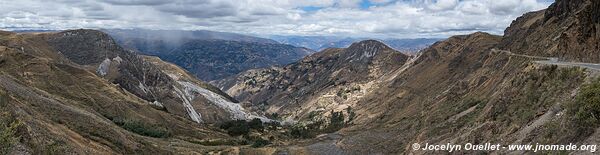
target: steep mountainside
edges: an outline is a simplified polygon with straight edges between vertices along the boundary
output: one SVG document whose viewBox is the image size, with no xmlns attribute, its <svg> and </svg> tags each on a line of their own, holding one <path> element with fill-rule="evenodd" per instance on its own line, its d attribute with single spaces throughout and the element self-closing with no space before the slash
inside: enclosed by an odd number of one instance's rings
<svg viewBox="0 0 600 155">
<path fill-rule="evenodd" d="M 159 55 L 163 59 L 178 65 L 193 73 L 200 78 L 207 81 L 214 80 L 218 80 L 250 69 L 261 68 L 272 66 L 276 66 L 288 64 L 296 61 L 313 52 L 309 49 L 293 47 L 294 46 L 280 44 L 256 43 L 218 40 L 194 40 L 186 43 L 170 52 Z"/>
<path fill-rule="evenodd" d="M 285 65 L 296 61 L 309 54 L 313 53 L 312 50 L 280 44 L 275 41 L 267 39 L 231 33 L 227 33 L 207 31 L 178 31 L 144 30 L 104 30 L 116 38 L 117 42 L 126 48 L 149 55 L 157 56 L 164 60 L 174 63 L 184 68 L 200 78 L 207 81 L 220 79 L 249 69 Z"/>
<path fill-rule="evenodd" d="M 600 62 L 600 33 L 600 2 L 595 0 L 558 0 L 546 10 L 528 13 L 514 21 L 509 28 L 505 29 L 505 37 L 501 44 L 504 49 L 519 53 L 555 57 L 559 57 L 564 60 L 590 62 Z"/>
<path fill-rule="evenodd" d="M 209 147 L 191 143 L 205 139 L 230 139 L 230 137 L 213 129 L 198 125 L 185 115 L 181 116 L 173 114 L 129 91 L 118 83 L 111 83 L 87 66 L 77 64 L 68 59 L 72 51 L 63 50 L 59 53 L 49 43 L 55 44 L 61 40 L 58 36 L 98 34 L 96 31 L 78 30 L 52 34 L 18 34 L 7 32 L 0 32 L 0 123 L 3 133 L 2 140 L 6 140 L 7 136 L 16 137 L 17 141 L 3 141 L 2 146 L 15 145 L 12 150 L 2 150 L 3 153 L 16 154 L 90 154 L 175 153 L 205 153 L 206 151 L 224 149 L 221 147 Z M 123 74 L 135 73 L 124 66 L 120 66 Z M 91 60 L 74 59 L 87 63 L 95 63 Z M 81 46 L 82 53 L 77 55 L 90 54 Z M 81 44 L 90 46 L 107 44 L 97 43 L 91 44 Z M 136 77 L 132 75 L 120 78 L 126 79 Z M 84 37 L 72 41 L 86 41 Z M 50 37 L 52 41 L 45 42 Z M 124 56 L 117 52 L 117 56 Z M 124 57 L 122 61 L 128 60 Z"/>
<path fill-rule="evenodd" d="M 199 123 L 204 122 L 210 123 L 234 119 L 244 119 L 253 117 L 245 112 L 238 104 L 232 102 L 231 97 L 209 85 L 195 79 L 192 76 L 178 68 L 172 68 L 176 66 L 163 65 L 158 61 L 147 61 L 142 57 L 117 45 L 108 35 L 99 31 L 87 30 L 71 30 L 57 33 L 48 33 L 40 34 L 41 37 L 47 40 L 47 44 L 61 54 L 66 58 L 83 67 L 94 71 L 100 76 L 112 83 L 118 84 L 122 88 L 170 113 L 189 118 L 194 121 Z M 220 108 L 225 113 L 214 113 L 211 111 L 208 117 L 203 118 L 201 113 L 197 112 L 208 104 L 211 104 Z M 161 69 L 156 65 L 168 66 Z M 187 78 L 179 78 L 183 76 Z"/>
<path fill-rule="evenodd" d="M 163 61 L 155 57 L 140 56 L 117 45 L 107 34 L 93 30 L 70 30 L 61 32 L 37 33 L 22 33 L 0 32 L 0 131 L 2 131 L 0 153 L 21 154 L 38 154 L 42 153 L 61 154 L 134 154 L 159 153 L 164 154 L 179 153 L 204 154 L 210 151 L 220 151 L 229 147 L 213 145 L 242 145 L 247 143 L 247 138 L 226 136 L 221 129 L 212 128 L 210 124 L 219 124 L 232 120 L 248 120 L 257 118 L 265 122 L 272 120 L 253 114 L 246 110 L 232 98 L 215 87 L 201 81 L 177 66 Z"/>
<path fill-rule="evenodd" d="M 346 49 L 328 49 L 305 58 L 298 62 L 281 68 L 274 68 L 251 70 L 232 78 L 220 81 L 217 85 L 241 101 L 252 103 L 255 108 L 261 109 L 268 113 L 278 113 L 295 120 L 305 117 L 312 111 L 328 111 L 332 109 L 342 109 L 352 105 L 358 98 L 345 98 L 347 93 L 363 94 L 372 91 L 372 82 L 393 71 L 399 69 L 407 61 L 408 56 L 394 50 L 382 43 L 372 40 L 355 43 Z"/>
<path fill-rule="evenodd" d="M 599 72 L 597 68 L 574 64 L 568 65 L 547 65 L 540 56 L 552 56 L 571 61 L 596 61 L 598 44 L 597 33 L 598 2 L 589 0 L 574 1 L 557 1 L 549 9 L 526 14 L 514 22 L 506 31 L 505 36 L 496 36 L 480 32 L 468 35 L 456 36 L 436 43 L 412 57 L 401 56 L 398 60 L 376 67 L 348 59 L 349 51 L 360 51 L 375 58 L 391 58 L 383 52 L 369 52 L 380 47 L 375 44 L 354 44 L 347 49 L 327 49 L 283 68 L 273 68 L 249 71 L 219 82 L 218 86 L 242 102 L 252 103 L 253 110 L 269 113 L 276 113 L 285 119 L 298 121 L 299 128 L 295 131 L 303 137 L 317 136 L 297 143 L 293 147 L 277 148 L 281 152 L 293 153 L 300 152 L 311 154 L 397 154 L 436 154 L 448 152 L 414 150 L 412 144 L 483 144 L 487 143 L 507 145 L 512 144 L 593 144 L 598 142 L 600 122 L 596 118 L 600 113 L 596 108 L 600 102 L 598 92 L 600 87 Z M 515 151 L 501 150 L 487 152 L 494 154 L 528 154 L 534 151 Z M 458 154 L 480 153 L 459 150 Z M 591 153 L 588 151 L 572 151 L 576 154 Z M 547 151 L 541 153 L 556 153 Z"/>
</svg>

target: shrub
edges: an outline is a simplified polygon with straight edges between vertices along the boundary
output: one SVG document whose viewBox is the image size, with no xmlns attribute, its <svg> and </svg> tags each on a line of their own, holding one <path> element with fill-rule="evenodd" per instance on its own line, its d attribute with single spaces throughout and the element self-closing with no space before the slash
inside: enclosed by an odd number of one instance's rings
<svg viewBox="0 0 600 155">
<path fill-rule="evenodd" d="M 260 138 L 256 140 L 255 140 L 253 144 L 250 146 L 256 148 L 265 146 L 271 144 L 271 142 L 267 140 Z"/>
<path fill-rule="evenodd" d="M 317 134 L 305 126 L 303 125 L 295 125 L 290 128 L 290 136 L 294 138 L 314 138 L 316 135 Z"/>
<path fill-rule="evenodd" d="M 355 112 L 351 109 L 353 108 L 349 106 L 349 107 L 346 108 L 346 111 L 348 115 L 348 119 L 347 123 L 349 123 L 354 120 L 354 119 L 356 116 Z"/>
<path fill-rule="evenodd" d="M 20 137 L 20 136 L 17 135 L 17 129 L 21 124 L 19 121 L 15 120 L 9 120 L 2 118 L 1 122 L 0 123 L 0 154 L 8 154 L 9 152 L 15 144 L 19 141 Z M 5 116 L 0 116 L 0 117 L 4 117 Z"/>
<path fill-rule="evenodd" d="M 6 107 L 8 103 L 8 95 L 4 94 L 0 96 L 0 154 L 8 154 L 16 143 L 18 142 L 20 138 L 21 137 L 17 135 L 17 130 L 21 125 L 22 123 L 18 120 L 13 117 L 7 110 L 7 109 L 3 107 Z"/>
<path fill-rule="evenodd" d="M 336 112 L 335 113 L 332 109 L 331 114 L 330 121 L 326 128 L 325 127 L 324 132 L 329 133 L 334 132 L 342 128 L 345 124 L 345 120 L 344 115 L 342 111 Z"/>
<path fill-rule="evenodd" d="M 270 130 L 275 130 L 278 128 L 276 127 L 281 127 L 281 124 L 279 122 L 273 121 L 271 122 L 267 122 L 263 124 L 267 127 L 265 128 L 268 128 Z"/>
<path fill-rule="evenodd" d="M 132 120 L 121 120 L 115 119 L 117 120 L 113 120 L 114 123 L 127 130 L 140 135 L 158 138 L 165 138 L 170 136 L 170 135 L 169 131 L 165 128 L 160 126 L 154 125 L 150 125 L 140 121 Z"/>
<path fill-rule="evenodd" d="M 588 128 L 597 128 L 600 124 L 600 79 L 596 79 L 595 81 L 582 87 L 575 100 L 574 105 L 569 107 L 569 111 L 574 115 L 575 123 L 581 125 L 579 126 L 585 129 Z"/>
<path fill-rule="evenodd" d="M 258 131 L 263 131 L 264 129 L 264 128 L 263 124 L 261 120 L 257 118 L 252 119 L 249 123 L 248 121 L 248 125 L 250 129 L 254 129 Z"/>
<path fill-rule="evenodd" d="M 234 136 L 245 135 L 250 132 L 250 128 L 248 124 L 249 123 L 244 120 L 231 120 L 233 121 L 228 121 L 220 125 L 220 128 L 226 130 L 229 135 Z"/>
<path fill-rule="evenodd" d="M 279 119 L 279 114 L 277 113 L 269 113 L 271 114 L 267 113 L 265 116 L 270 119 L 277 120 Z"/>
<path fill-rule="evenodd" d="M 343 111 L 336 112 L 332 110 L 328 123 L 321 120 L 310 117 L 312 121 L 310 123 L 291 126 L 289 130 L 289 135 L 294 138 L 313 138 L 317 135 L 321 133 L 330 133 L 335 132 L 339 130 L 345 126 L 348 122 L 350 121 L 346 122 L 344 116 Z M 355 115 L 351 108 L 350 109 L 346 109 L 353 118 Z M 313 111 L 308 116 L 318 113 Z"/>
<path fill-rule="evenodd" d="M 60 140 L 52 142 L 50 145 L 45 146 L 43 152 L 45 152 L 47 154 L 63 154 L 69 149 L 65 142 L 61 140 Z"/>
</svg>

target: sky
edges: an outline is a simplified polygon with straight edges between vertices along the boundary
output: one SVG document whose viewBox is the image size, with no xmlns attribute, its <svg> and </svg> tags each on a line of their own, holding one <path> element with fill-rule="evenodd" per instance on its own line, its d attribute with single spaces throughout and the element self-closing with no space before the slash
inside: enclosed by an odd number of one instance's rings
<svg viewBox="0 0 600 155">
<path fill-rule="evenodd" d="M 169 30 L 207 30 L 257 35 L 261 36 L 276 35 L 325 36 L 358 37 L 391 38 L 427 38 L 466 34 L 479 31 L 502 35 L 504 30 L 515 19 L 524 13 L 547 8 L 554 0 L 0 0 L 0 30 L 58 30 L 82 28 L 101 29 L 111 29 L 115 28 L 128 29 L 135 28 Z"/>
</svg>

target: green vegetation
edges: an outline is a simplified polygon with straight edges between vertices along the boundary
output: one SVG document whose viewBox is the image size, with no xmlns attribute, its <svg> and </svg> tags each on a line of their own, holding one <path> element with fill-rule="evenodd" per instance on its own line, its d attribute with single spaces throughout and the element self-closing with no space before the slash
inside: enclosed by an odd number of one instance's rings
<svg viewBox="0 0 600 155">
<path fill-rule="evenodd" d="M 600 79 L 593 80 L 593 82 L 582 87 L 575 100 L 574 104 L 568 107 L 567 111 L 568 110 L 571 115 L 574 115 L 574 123 L 579 125 L 579 129 L 589 131 L 594 129 L 600 126 Z"/>
<path fill-rule="evenodd" d="M 260 119 L 256 118 L 248 122 L 248 126 L 250 129 L 254 129 L 258 131 L 261 131 L 261 133 L 264 129 L 263 123 Z"/>
<path fill-rule="evenodd" d="M 344 127 L 345 123 L 345 120 L 344 115 L 342 111 L 336 112 L 332 110 L 331 111 L 331 116 L 329 119 L 329 124 L 321 131 L 327 133 L 331 133 L 339 130 Z"/>
<path fill-rule="evenodd" d="M 356 116 L 356 113 L 352 110 L 352 106 L 351 108 L 350 106 L 346 108 L 346 111 L 348 115 L 348 121 L 345 123 L 349 123 L 348 124 L 352 122 Z"/>
<path fill-rule="evenodd" d="M 315 111 L 309 112 L 309 119 L 310 119 L 309 123 L 303 124 L 297 124 L 289 127 L 289 131 L 288 132 L 291 137 L 296 138 L 314 138 L 316 135 L 324 133 L 330 133 L 335 132 L 341 129 L 347 125 L 353 120 L 356 115 L 353 111 L 351 107 L 347 107 L 346 111 L 349 116 L 347 122 L 346 120 L 343 111 L 336 112 L 332 110 L 330 112 L 330 116 L 327 122 L 319 118 L 320 113 Z"/>
<path fill-rule="evenodd" d="M 279 118 L 279 114 L 277 113 L 268 113 L 264 116 L 270 119 L 277 120 L 281 119 Z"/>
<path fill-rule="evenodd" d="M 497 119 L 511 126 L 518 126 L 518 124 L 525 124 L 534 118 L 542 112 L 538 110 L 542 108 L 548 109 L 557 102 L 560 97 L 570 93 L 570 91 L 576 88 L 583 80 L 585 76 L 583 69 L 577 67 L 567 68 L 559 68 L 556 66 L 545 66 L 545 67 L 527 72 L 522 73 L 516 78 L 512 80 L 512 87 L 517 88 L 505 94 L 513 96 L 504 102 L 508 104 L 497 104 L 491 114 Z M 510 111 L 512 112 L 505 115 L 496 115 L 504 113 L 502 111 Z"/>
<path fill-rule="evenodd" d="M 451 123 L 439 123 L 443 125 L 435 126 L 431 127 L 427 134 L 434 135 L 438 135 L 441 133 L 445 133 L 455 131 L 466 126 L 470 124 L 474 124 L 477 120 L 477 116 L 480 115 L 483 108 L 486 105 L 487 101 L 474 97 L 465 97 L 465 99 L 452 102 L 446 102 L 442 103 L 438 109 L 437 107 L 436 115 L 431 115 L 430 121 L 451 121 Z M 472 111 L 463 115 L 459 117 L 458 114 L 459 114 L 473 107 L 475 107 Z"/>
<path fill-rule="evenodd" d="M 253 129 L 260 132 L 264 131 L 264 127 L 265 128 L 263 123 L 260 119 L 256 118 L 250 121 L 240 120 L 234 120 L 225 122 L 220 125 L 219 128 L 226 130 L 229 135 L 234 136 L 246 135 Z"/>
<path fill-rule="evenodd" d="M 247 134 L 250 132 L 250 128 L 247 121 L 243 120 L 231 120 L 233 121 L 228 121 L 224 123 L 219 126 L 220 128 L 226 130 L 229 135 L 234 136 L 246 135 Z"/>
<path fill-rule="evenodd" d="M 48 154 L 52 155 L 57 154 L 65 154 L 65 152 L 67 152 L 68 147 L 64 141 L 60 140 L 52 142 L 50 145 L 45 146 L 44 151 L 43 149 L 44 154 Z"/>
<path fill-rule="evenodd" d="M 145 123 L 144 122 L 131 119 L 124 119 L 126 120 L 118 119 L 113 119 L 113 122 L 123 128 L 134 133 L 145 136 L 159 138 L 165 138 L 170 136 L 170 133 L 167 128 L 156 125 L 152 125 Z"/>
<path fill-rule="evenodd" d="M 16 143 L 19 141 L 20 137 L 17 132 L 18 128 L 20 127 L 22 123 L 18 120 L 10 113 L 6 107 L 8 104 L 8 95 L 4 94 L 3 94 L 1 95 L 0 96 L 0 154 L 8 154 Z"/>
<path fill-rule="evenodd" d="M 256 148 L 261 147 L 263 147 L 272 143 L 268 140 L 264 140 L 266 139 L 258 138 L 260 139 L 256 139 L 251 146 L 252 147 Z"/>
<path fill-rule="evenodd" d="M 243 143 L 232 140 L 229 140 L 215 139 L 217 140 L 212 140 L 194 141 L 190 141 L 190 142 L 206 146 L 220 146 L 225 145 L 232 146 L 242 144 L 242 145 L 246 143 Z"/>
<path fill-rule="evenodd" d="M 348 99 L 348 94 L 353 92 L 356 91 L 360 91 L 361 89 L 361 87 L 359 86 L 355 86 L 349 89 L 347 88 L 340 89 L 336 92 L 336 96 L 340 97 L 344 99 Z"/>
<path fill-rule="evenodd" d="M 219 125 L 219 128 L 226 130 L 229 135 L 234 136 L 241 136 L 248 141 L 251 141 L 252 143 L 251 147 L 262 147 L 271 144 L 271 142 L 262 138 L 259 136 L 251 136 L 250 131 L 262 132 L 261 133 L 265 132 L 265 129 L 274 130 L 281 125 L 277 122 L 271 122 L 263 123 L 260 119 L 256 118 L 249 121 L 241 120 L 234 120 L 225 122 Z"/>
</svg>

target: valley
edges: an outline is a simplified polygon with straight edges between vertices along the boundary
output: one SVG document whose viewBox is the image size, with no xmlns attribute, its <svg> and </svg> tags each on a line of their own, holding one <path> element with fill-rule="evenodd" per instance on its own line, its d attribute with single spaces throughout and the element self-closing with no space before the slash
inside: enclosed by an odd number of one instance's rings
<svg viewBox="0 0 600 155">
<path fill-rule="evenodd" d="M 417 39 L 359 39 L 350 37 L 298 35 L 273 35 L 268 39 L 243 34 L 203 30 L 79 29 L 52 31 L 0 31 L 0 154 L 300 154 L 325 154 L 329 155 L 362 154 L 597 154 L 589 149 L 569 150 L 508 150 L 509 145 L 539 145 L 570 144 L 594 147 L 600 139 L 600 44 L 600 0 L 556 0 L 545 9 L 526 13 L 512 21 L 502 34 L 475 32 L 438 39 L 433 37 Z M 426 146 L 464 145 L 468 144 L 485 150 L 428 150 Z M 401 2 L 377 3 L 369 1 L 368 8 L 358 8 L 351 11 L 372 10 Z M 412 10 L 414 14 L 431 11 L 436 13 L 453 11 L 439 6 Z M 314 11 L 314 15 L 342 8 L 337 2 L 334 9 L 324 8 L 300 9 L 301 13 Z M 418 27 L 418 32 L 438 36 L 438 29 L 426 29 L 429 25 L 408 25 Z M 380 35 L 386 32 L 372 22 L 364 31 Z M 253 23 L 231 18 L 235 15 L 220 11 L 226 19 L 250 27 Z M 287 14 L 286 18 L 297 20 L 312 17 Z M 143 5 L 166 7 L 175 3 L 149 3 Z M 319 31 L 335 31 L 314 25 L 309 25 Z M 311 28 L 301 27 L 305 34 L 312 34 Z M 254 12 L 249 15 L 278 14 L 266 12 Z M 176 20 L 191 20 L 188 16 L 180 15 Z M 267 27 L 276 31 L 280 25 Z M 206 27 L 215 23 L 203 21 Z M 131 6 L 122 2 L 119 7 Z M 464 6 L 469 3 L 456 1 Z"/>
</svg>

